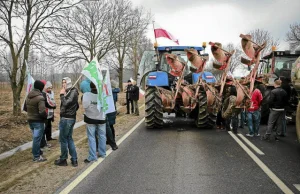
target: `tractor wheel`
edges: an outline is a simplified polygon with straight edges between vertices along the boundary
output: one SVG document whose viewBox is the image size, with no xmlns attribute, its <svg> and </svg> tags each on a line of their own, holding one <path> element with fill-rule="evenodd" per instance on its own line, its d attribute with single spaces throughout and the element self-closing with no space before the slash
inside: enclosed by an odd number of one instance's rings
<svg viewBox="0 0 300 194">
<path fill-rule="evenodd" d="M 261 106 L 261 123 L 263 124 L 267 124 L 270 111 L 269 108 L 269 103 L 268 103 L 271 93 L 272 89 L 270 88 L 266 89 L 266 90 L 263 95 L 263 100 Z"/>
<path fill-rule="evenodd" d="M 195 121 L 197 127 L 200 128 L 212 128 L 214 127 L 216 122 L 217 114 L 211 113 L 208 112 L 207 102 L 207 98 L 206 93 L 201 93 L 199 97 L 198 110 L 198 115 Z"/>
<path fill-rule="evenodd" d="M 296 115 L 296 129 L 298 141 L 300 144 L 300 102 L 298 102 L 298 105 Z"/>
<path fill-rule="evenodd" d="M 163 125 L 163 114 L 162 103 L 160 95 L 156 88 L 152 87 L 148 87 L 146 90 L 145 101 L 145 119 L 146 127 L 149 128 L 161 128 Z"/>
</svg>

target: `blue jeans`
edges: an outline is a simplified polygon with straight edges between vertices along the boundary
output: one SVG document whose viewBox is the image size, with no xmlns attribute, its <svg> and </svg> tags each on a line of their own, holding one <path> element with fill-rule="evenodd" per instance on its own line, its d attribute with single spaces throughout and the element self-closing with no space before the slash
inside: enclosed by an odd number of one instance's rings
<svg viewBox="0 0 300 194">
<path fill-rule="evenodd" d="M 75 124 L 75 119 L 71 119 L 61 118 L 60 122 L 59 123 L 59 131 L 60 129 L 59 137 L 61 149 L 61 154 L 60 159 L 63 160 L 68 158 L 68 150 L 72 161 L 76 161 L 77 159 L 77 154 L 74 142 L 72 137 L 73 133 L 73 128 Z"/>
<path fill-rule="evenodd" d="M 248 111 L 247 116 L 248 114 L 248 120 L 247 122 L 249 130 L 249 134 L 251 135 L 258 134 L 260 122 L 260 111 L 258 110 L 254 111 Z"/>
<path fill-rule="evenodd" d="M 30 121 L 29 126 L 32 132 L 32 140 L 33 138 L 32 151 L 33 157 L 36 158 L 40 157 L 41 153 L 40 148 L 40 144 L 44 133 L 45 125 L 44 123 L 32 122 L 31 123 Z"/>
<path fill-rule="evenodd" d="M 88 124 L 86 125 L 89 147 L 89 155 L 87 159 L 90 161 L 92 161 L 97 160 L 96 149 L 96 136 L 97 134 L 98 144 L 98 152 L 100 157 L 105 157 L 106 155 L 106 124 Z"/>
</svg>

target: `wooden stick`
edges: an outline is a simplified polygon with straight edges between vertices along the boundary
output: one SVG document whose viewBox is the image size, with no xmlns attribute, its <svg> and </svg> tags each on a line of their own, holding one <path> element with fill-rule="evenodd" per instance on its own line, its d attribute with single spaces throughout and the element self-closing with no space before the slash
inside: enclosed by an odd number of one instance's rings
<svg viewBox="0 0 300 194">
<path fill-rule="evenodd" d="M 71 90 L 71 88 L 72 90 L 81 78 L 82 78 L 83 74 L 81 74 L 77 80 L 73 85 L 66 95 L 64 96 L 67 96 Z"/>
</svg>

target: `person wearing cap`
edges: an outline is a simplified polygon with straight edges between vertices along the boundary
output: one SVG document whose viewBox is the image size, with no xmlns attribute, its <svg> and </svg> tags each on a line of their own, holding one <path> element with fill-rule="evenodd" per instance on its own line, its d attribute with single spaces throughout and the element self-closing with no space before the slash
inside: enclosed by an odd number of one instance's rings
<svg viewBox="0 0 300 194">
<path fill-rule="evenodd" d="M 282 132 L 282 122 L 283 118 L 285 115 L 285 106 L 287 105 L 288 101 L 287 94 L 281 87 L 281 80 L 276 80 L 274 83 L 274 87 L 275 87 L 271 92 L 269 100 L 270 114 L 269 114 L 267 130 L 263 138 L 263 140 L 270 140 L 270 138 L 272 134 L 273 129 L 277 126 L 277 130 L 275 132 L 275 140 L 278 141 L 278 134 Z"/>
<path fill-rule="evenodd" d="M 251 137 L 256 136 L 260 136 L 259 132 L 260 118 L 261 118 L 260 109 L 263 98 L 261 91 L 259 89 L 259 83 L 261 82 L 256 82 L 256 85 L 254 90 L 251 95 L 251 106 L 247 111 L 247 122 L 249 131 L 246 135 L 246 136 Z"/>
<path fill-rule="evenodd" d="M 134 111 L 133 100 L 131 99 L 131 95 L 132 85 L 131 80 L 128 80 L 125 92 L 126 92 L 126 102 L 127 110 L 126 114 L 130 114 L 130 103 L 131 105 L 131 112 L 133 115 Z"/>
<path fill-rule="evenodd" d="M 43 162 L 47 160 L 47 159 L 42 157 L 43 153 L 40 149 L 41 140 L 44 133 L 45 127 L 44 123 L 47 118 L 47 116 L 45 104 L 45 99 L 42 94 L 43 89 L 44 87 L 44 83 L 37 79 L 34 83 L 34 90 L 30 91 L 26 99 L 26 106 L 25 111 L 27 111 L 27 118 L 29 125 L 30 128 L 32 132 L 32 137 L 33 141 L 32 146 L 33 161 L 36 162 Z"/>
<path fill-rule="evenodd" d="M 62 88 L 60 92 L 60 97 L 61 103 L 60 110 L 60 114 L 59 131 L 60 129 L 59 138 L 61 150 L 61 154 L 59 159 L 55 160 L 55 165 L 62 166 L 68 166 L 67 161 L 68 155 L 68 151 L 71 157 L 71 163 L 73 167 L 77 167 L 78 165 L 77 158 L 77 154 L 75 146 L 72 135 L 73 135 L 73 130 L 76 120 L 76 113 L 79 107 L 78 100 L 78 96 L 79 94 L 77 89 L 73 87 L 72 88 L 72 83 L 70 77 L 66 77 L 62 79 Z"/>
<path fill-rule="evenodd" d="M 118 100 L 118 93 L 120 92 L 120 88 L 117 87 L 117 82 L 115 80 L 111 80 L 112 91 L 114 102 L 115 108 L 117 112 L 117 108 L 116 103 Z"/>
<path fill-rule="evenodd" d="M 43 95 L 45 99 L 46 105 L 47 115 L 48 113 L 47 119 L 45 125 L 45 133 L 47 141 L 55 140 L 56 139 L 52 138 L 52 122 L 54 122 L 54 109 L 56 108 L 56 104 L 54 98 L 54 94 L 52 90 L 52 83 L 49 81 L 47 81 L 45 86 L 44 89 Z"/>
</svg>

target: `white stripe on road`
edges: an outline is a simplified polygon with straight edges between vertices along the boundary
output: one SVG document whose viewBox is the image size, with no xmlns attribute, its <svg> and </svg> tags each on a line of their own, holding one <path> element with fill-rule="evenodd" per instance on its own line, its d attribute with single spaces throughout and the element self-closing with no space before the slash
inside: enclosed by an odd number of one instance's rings
<svg viewBox="0 0 300 194">
<path fill-rule="evenodd" d="M 293 193 L 278 177 L 262 162 L 247 146 L 236 136 L 230 131 L 228 132 L 233 138 L 244 150 L 255 162 L 271 179 L 282 191 L 283 193 L 287 194 L 291 194 Z"/>
<path fill-rule="evenodd" d="M 257 154 L 261 155 L 265 155 L 263 152 L 252 143 L 242 134 L 239 133 L 238 136 L 239 136 L 253 149 Z"/>
<path fill-rule="evenodd" d="M 97 162 L 92 163 L 87 169 L 74 180 L 65 188 L 59 193 L 62 194 L 67 194 L 71 192 L 77 185 L 95 169 L 98 165 L 102 163 L 104 159 L 103 158 L 99 158 Z M 141 120 L 129 131 L 120 139 L 117 142 L 118 146 L 119 145 L 129 136 L 140 126 L 143 121 L 144 123 L 145 118 L 144 118 Z M 106 157 L 111 154 L 112 150 L 110 148 L 106 153 Z"/>
<path fill-rule="evenodd" d="M 296 189 L 300 191 L 300 184 L 293 184 L 296 188 Z"/>
</svg>

